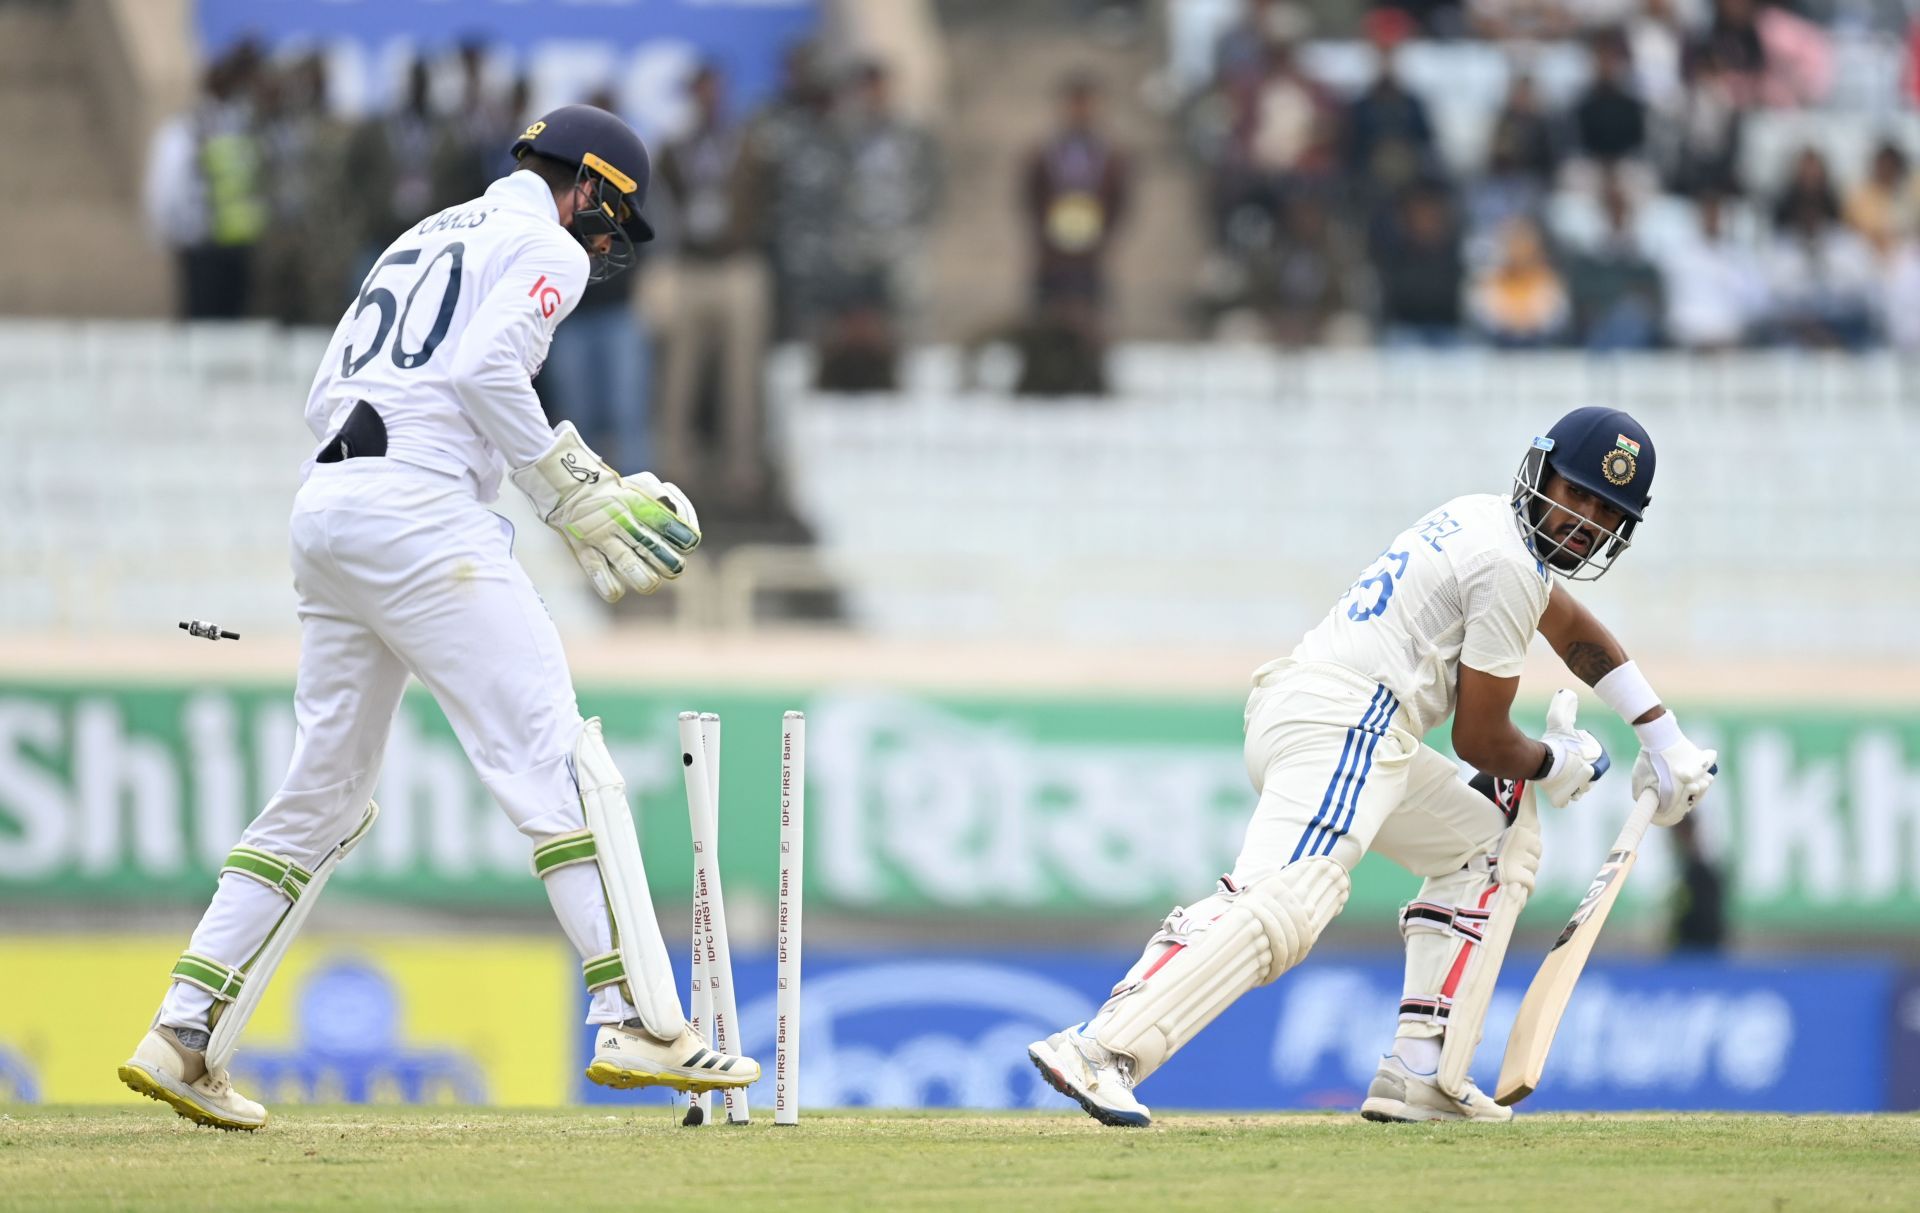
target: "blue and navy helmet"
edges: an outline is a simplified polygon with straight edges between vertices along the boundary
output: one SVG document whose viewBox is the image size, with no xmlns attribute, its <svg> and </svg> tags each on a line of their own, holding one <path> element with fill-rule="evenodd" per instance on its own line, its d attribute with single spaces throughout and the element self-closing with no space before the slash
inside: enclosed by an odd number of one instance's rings
<svg viewBox="0 0 1920 1213">
<path fill-rule="evenodd" d="M 516 162 L 533 153 L 577 168 L 579 181 L 595 185 L 592 206 L 576 212 L 571 228 L 584 245 L 603 235 L 613 236 L 612 248 L 607 254 L 591 254 L 590 281 L 603 281 L 636 263 L 638 244 L 652 240 L 654 231 L 642 214 L 651 175 L 650 157 L 640 137 L 619 117 L 595 106 L 578 104 L 559 107 L 529 125 L 509 149 Z"/>
<path fill-rule="evenodd" d="M 1577 409 L 1562 417 L 1544 437 L 1536 438 L 1514 479 L 1513 504 L 1531 548 L 1542 561 L 1569 580 L 1596 580 L 1630 544 L 1631 535 L 1648 507 L 1655 468 L 1655 448 L 1645 428 L 1624 411 L 1596 406 Z M 1569 519 L 1540 491 L 1548 471 L 1606 502 L 1626 516 L 1616 531 L 1600 527 L 1601 535 L 1585 553 L 1567 545 L 1571 536 L 1555 538 Z"/>
</svg>

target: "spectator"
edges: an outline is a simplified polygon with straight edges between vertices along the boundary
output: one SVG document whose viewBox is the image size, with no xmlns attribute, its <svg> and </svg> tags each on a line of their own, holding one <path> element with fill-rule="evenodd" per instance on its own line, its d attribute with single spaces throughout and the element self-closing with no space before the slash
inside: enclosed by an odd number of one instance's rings
<svg viewBox="0 0 1920 1213">
<path fill-rule="evenodd" d="M 1846 221 L 1881 254 L 1888 254 L 1920 228 L 1920 196 L 1905 153 L 1895 141 L 1884 141 L 1875 152 L 1868 176 L 1848 197 L 1845 212 Z"/>
<path fill-rule="evenodd" d="M 487 87 L 484 44 L 470 41 L 459 47 L 462 94 L 457 110 L 438 130 L 433 167 L 435 199 L 443 206 L 478 196 L 494 181 L 514 170 L 508 149 L 524 125 L 523 105 L 517 109 L 511 96 L 503 97 Z"/>
<path fill-rule="evenodd" d="M 1516 73 L 1490 136 L 1487 164 L 1463 189 L 1466 235 L 1471 257 L 1491 256 L 1498 234 L 1515 217 L 1536 217 L 1543 211 L 1560 158 L 1559 129 L 1541 107 L 1531 75 Z"/>
<path fill-rule="evenodd" d="M 1498 165 L 1501 172 L 1528 177 L 1541 189 L 1551 186 L 1562 157 L 1562 137 L 1559 125 L 1542 104 L 1534 77 L 1522 69 L 1514 73 L 1501 108 L 1494 120 L 1489 145 L 1489 161 Z"/>
<path fill-rule="evenodd" d="M 1881 281 L 1880 309 L 1889 343 L 1897 350 L 1906 354 L 1920 353 L 1920 241 L 1908 239 L 1896 244 L 1879 258 Z"/>
<path fill-rule="evenodd" d="M 1606 166 L 1641 154 L 1647 139 L 1646 105 L 1633 92 L 1627 46 L 1618 31 L 1609 31 L 1591 39 L 1595 77 L 1575 104 L 1573 113 L 1578 146 L 1582 154 Z"/>
<path fill-rule="evenodd" d="M 813 47 L 803 43 L 789 49 L 781 92 L 754 123 L 749 135 L 748 154 L 754 158 L 768 208 L 767 238 L 775 290 L 775 336 L 780 339 L 812 340 L 817 337 L 828 313 L 834 281 L 834 240 L 847 172 L 845 146 L 832 125 L 833 91 L 821 72 Z"/>
<path fill-rule="evenodd" d="M 1764 90 L 1767 67 L 1767 52 L 1759 32 L 1757 0 L 1714 0 L 1712 18 L 1708 28 L 1694 43 L 1692 54 L 1710 56 L 1726 71 L 1728 84 L 1737 103 L 1744 108 L 1758 104 Z"/>
<path fill-rule="evenodd" d="M 759 248 L 765 214 L 758 195 L 753 162 L 746 153 L 747 131 L 727 108 L 725 77 L 714 64 L 698 69 L 689 85 L 695 113 L 692 129 L 661 149 L 658 177 L 676 220 L 672 257 L 649 268 L 642 287 L 657 334 L 663 366 L 659 407 L 661 463 L 671 477 L 687 483 L 705 483 L 695 456 L 696 414 L 704 383 L 711 382 L 718 415 L 721 477 L 728 499 L 749 509 L 764 496 L 766 485 L 761 378 L 770 321 L 767 266 Z"/>
<path fill-rule="evenodd" d="M 1696 197 L 1697 231 L 1689 238 L 1674 242 L 1664 259 L 1664 279 L 1667 291 L 1665 329 L 1668 341 L 1679 348 L 1698 351 L 1721 351 L 1742 346 L 1756 320 L 1765 314 L 1768 299 L 1761 264 L 1746 242 L 1731 234 L 1728 213 L 1730 198 L 1722 193 L 1707 189 Z"/>
<path fill-rule="evenodd" d="M 1633 68 L 1636 93 L 1656 114 L 1673 115 L 1683 106 L 1686 94 L 1684 71 L 1686 31 L 1670 0 L 1644 0 L 1638 11 L 1620 14 Z"/>
<path fill-rule="evenodd" d="M 1336 326 L 1348 322 L 1355 312 L 1353 287 L 1361 268 L 1345 227 L 1334 220 L 1325 197 L 1303 192 L 1290 197 L 1283 208 L 1278 240 L 1265 256 L 1255 260 L 1249 303 L 1263 315 L 1269 334 L 1276 343 L 1289 348 L 1325 343 Z"/>
<path fill-rule="evenodd" d="M 1600 199 L 1606 229 L 1594 247 L 1571 257 L 1567 276 L 1578 334 L 1585 347 L 1594 353 L 1650 349 L 1658 346 L 1665 309 L 1661 272 L 1641 246 L 1631 200 L 1617 179 L 1607 180 Z"/>
<path fill-rule="evenodd" d="M 252 96 L 258 68 L 258 51 L 244 43 L 208 67 L 195 106 L 156 131 L 143 193 L 150 228 L 175 255 L 178 312 L 183 319 L 231 319 L 249 312 L 253 249 L 271 218 L 262 190 L 260 148 L 253 134 Z"/>
<path fill-rule="evenodd" d="M 1839 222 L 1841 214 L 1837 195 L 1826 160 L 1816 148 L 1804 147 L 1796 156 L 1788 182 L 1775 202 L 1773 210 L 1773 224 L 1780 229 L 1790 226 L 1798 215 L 1816 212 L 1823 223 Z"/>
<path fill-rule="evenodd" d="M 261 76 L 258 85 L 258 141 L 261 149 L 264 190 L 273 218 L 255 249 L 254 312 L 290 325 L 332 326 L 338 319 L 343 301 L 354 295 L 346 277 L 357 253 L 353 232 L 342 224 L 333 201 L 350 187 L 342 178 L 348 129 L 326 112 L 326 61 L 316 52 Z"/>
<path fill-rule="evenodd" d="M 1384 342 L 1391 346 L 1449 347 L 1461 340 L 1461 298 L 1465 275 L 1460 235 L 1445 188 L 1436 182 L 1423 182 L 1411 187 L 1374 237 L 1373 260 L 1378 283 L 1379 317 Z"/>
<path fill-rule="evenodd" d="M 1264 71 L 1249 83 L 1230 92 L 1233 134 L 1216 188 L 1220 213 L 1229 217 L 1242 208 L 1254 209 L 1269 222 L 1277 215 L 1280 198 L 1291 188 L 1321 188 L 1332 183 L 1338 169 L 1336 136 L 1339 116 L 1330 92 L 1299 69 L 1291 42 L 1275 41 L 1268 44 Z"/>
<path fill-rule="evenodd" d="M 1063 82 L 1058 126 L 1054 134 L 1027 155 L 1022 201 L 1034 257 L 1032 300 L 1042 310 L 1063 299 L 1085 304 L 1097 314 L 1108 294 L 1108 263 L 1116 234 L 1126 216 L 1131 174 L 1125 155 L 1100 130 L 1100 93 L 1091 77 L 1075 75 Z"/>
<path fill-rule="evenodd" d="M 835 235 L 836 282 L 821 363 L 823 389 L 849 391 L 893 390 L 902 315 L 918 297 L 913 277 L 940 187 L 937 151 L 931 134 L 895 114 L 887 69 L 870 62 L 858 68 L 841 116 L 847 174 Z M 826 375 L 836 365 L 853 372 L 842 380 Z"/>
<path fill-rule="evenodd" d="M 1772 303 L 1770 335 L 1778 342 L 1812 348 L 1863 349 L 1873 340 L 1873 312 L 1879 287 L 1873 255 L 1863 239 L 1836 221 L 1830 198 L 1810 190 L 1798 193 L 1789 192 L 1766 257 L 1766 271 Z"/>
<path fill-rule="evenodd" d="M 1397 56 L 1390 46 L 1381 46 L 1381 68 L 1372 85 L 1346 109 L 1344 160 L 1346 177 L 1368 204 L 1396 196 L 1404 187 L 1433 168 L 1433 130 L 1423 101 L 1403 86 L 1397 71 Z"/>
<path fill-rule="evenodd" d="M 1567 330 L 1570 314 L 1568 292 L 1549 256 L 1541 229 L 1533 220 L 1523 217 L 1510 220 L 1502 230 L 1497 258 L 1471 285 L 1468 307 L 1475 328 L 1495 346 L 1505 349 L 1537 348 L 1555 343 Z"/>
<path fill-rule="evenodd" d="M 393 112 L 373 117 L 359 126 L 348 147 L 346 178 L 354 187 L 339 201 L 356 212 L 359 255 L 354 281 L 364 278 L 393 232 L 414 224 L 424 216 L 466 199 L 438 197 L 433 174 L 434 152 L 441 139 L 440 126 L 430 108 L 430 75 L 425 61 L 415 60 L 408 69 L 406 91 Z"/>
<path fill-rule="evenodd" d="M 1716 47 L 1708 46 L 1690 57 L 1686 67 L 1687 89 L 1677 110 L 1662 129 L 1667 187 L 1682 194 L 1700 192 L 1739 193 L 1739 163 L 1743 143 L 1745 116 L 1739 83 Z"/>
<path fill-rule="evenodd" d="M 1275 37 L 1299 37 L 1303 31 L 1297 28 L 1298 12 L 1282 0 L 1243 0 L 1239 16 L 1217 37 L 1213 53 L 1212 74 L 1215 84 L 1231 88 L 1256 79 L 1264 70 L 1266 45 Z"/>
<path fill-rule="evenodd" d="M 1762 80 L 1761 104 L 1793 108 L 1817 105 L 1826 99 L 1832 84 L 1832 54 L 1829 36 L 1824 28 L 1789 11 L 1775 0 L 1760 4 L 1756 23 L 1765 52 L 1766 70 Z"/>
<path fill-rule="evenodd" d="M 626 276 L 587 285 L 567 322 L 555 330 L 539 383 L 543 401 L 556 420 L 572 420 L 584 440 L 616 468 L 643 469 L 653 466 L 649 421 L 650 349 L 642 315 L 634 305 L 635 283 Z M 588 96 L 586 103 L 609 111 L 618 108 L 615 98 L 605 89 Z"/>
</svg>

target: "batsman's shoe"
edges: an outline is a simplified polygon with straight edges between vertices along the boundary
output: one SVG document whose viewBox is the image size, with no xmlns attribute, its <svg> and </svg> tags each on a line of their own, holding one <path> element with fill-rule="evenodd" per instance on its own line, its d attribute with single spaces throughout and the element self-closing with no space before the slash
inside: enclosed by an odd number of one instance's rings
<svg viewBox="0 0 1920 1213">
<path fill-rule="evenodd" d="M 1495 1103 L 1468 1080 L 1465 1099 L 1456 1099 L 1438 1086 L 1437 1075 L 1421 1075 L 1410 1070 L 1398 1055 L 1384 1056 L 1361 1108 L 1364 1119 L 1380 1122 L 1417 1122 L 1443 1120 L 1463 1120 L 1502 1122 L 1512 1119 L 1512 1109 Z"/>
<path fill-rule="evenodd" d="M 198 1124 L 222 1129 L 251 1131 L 261 1128 L 268 1119 L 267 1109 L 237 1092 L 231 1085 L 227 1071 L 208 1072 L 204 1052 L 183 1042 L 174 1027 L 154 1026 L 141 1041 L 133 1056 L 118 1069 L 119 1079 L 132 1090 L 170 1105 L 178 1114 Z"/>
<path fill-rule="evenodd" d="M 752 1058 L 727 1054 L 712 1049 L 688 1026 L 671 1042 L 663 1042 L 644 1031 L 637 1020 L 601 1026 L 597 1035 L 594 1059 L 585 1074 L 594 1083 L 619 1089 L 662 1086 L 689 1093 L 748 1086 L 761 1077 L 761 1066 Z"/>
<path fill-rule="evenodd" d="M 1151 1123 L 1151 1112 L 1134 1097 L 1129 1060 L 1104 1048 L 1095 1039 L 1082 1033 L 1083 1024 L 1065 1029 L 1029 1046 L 1029 1057 L 1049 1085 L 1078 1104 L 1099 1123 L 1122 1127 L 1145 1127 Z"/>
</svg>

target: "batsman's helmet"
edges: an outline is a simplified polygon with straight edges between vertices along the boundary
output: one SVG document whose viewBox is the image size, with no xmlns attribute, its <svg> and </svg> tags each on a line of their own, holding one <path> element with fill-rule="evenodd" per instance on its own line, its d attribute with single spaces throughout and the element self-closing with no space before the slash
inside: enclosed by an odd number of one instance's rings
<svg viewBox="0 0 1920 1213">
<path fill-rule="evenodd" d="M 1645 428 L 1624 411 L 1597 406 L 1579 408 L 1562 417 L 1544 436 L 1536 438 L 1515 475 L 1512 502 L 1534 554 L 1569 580 L 1597 580 L 1630 544 L 1630 538 L 1650 502 L 1650 491 L 1655 469 L 1655 448 Z M 1540 491 L 1548 470 L 1618 509 L 1625 517 L 1617 530 L 1610 531 L 1583 557 L 1567 548 L 1542 529 L 1550 503 Z M 1571 563 L 1554 560 L 1555 556 L 1579 558 Z"/>
<path fill-rule="evenodd" d="M 557 108 L 530 124 L 509 149 L 516 162 L 533 154 L 576 167 L 578 181 L 593 184 L 592 204 L 576 212 L 570 229 L 590 250 L 590 281 L 603 281 L 630 267 L 637 259 L 637 245 L 653 239 L 654 231 L 641 213 L 651 177 L 650 157 L 640 138 L 620 117 L 592 105 L 576 104 Z M 606 254 L 593 254 L 589 243 L 601 235 L 613 236 L 611 249 Z"/>
</svg>

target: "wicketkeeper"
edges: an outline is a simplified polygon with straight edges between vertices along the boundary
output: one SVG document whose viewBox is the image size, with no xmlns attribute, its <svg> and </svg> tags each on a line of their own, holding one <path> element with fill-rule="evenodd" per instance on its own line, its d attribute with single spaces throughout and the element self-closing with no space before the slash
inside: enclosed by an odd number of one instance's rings
<svg viewBox="0 0 1920 1213">
<path fill-rule="evenodd" d="M 594 720 L 582 721 L 558 632 L 512 551 L 512 527 L 484 506 L 498 495 L 503 463 L 606 601 L 653 591 L 681 574 L 701 535 L 687 496 L 646 472 L 624 477 L 581 442 L 571 423 L 548 425 L 530 383 L 586 285 L 626 270 L 653 232 L 641 213 L 651 171 L 646 148 L 624 121 L 592 106 L 566 106 L 531 124 L 511 148 L 519 167 L 476 199 L 425 218 L 386 249 L 335 331 L 305 406 L 317 444 L 291 515 L 291 551 L 303 638 L 296 690 L 297 741 L 285 781 L 233 850 L 153 1024 L 119 1077 L 198 1123 L 233 1129 L 261 1128 L 267 1111 L 232 1088 L 227 1070 L 237 1038 L 336 863 L 375 822 L 371 800 L 390 726 L 410 674 L 434 694 L 485 786 L 523 834 L 562 928 L 581 956 L 598 1038 L 588 1077 L 611 1087 L 662 1085 L 689 1091 L 749 1085 L 761 1072 L 754 1060 L 713 1052 L 687 1025 L 653 909 L 622 781 Z"/>
</svg>

